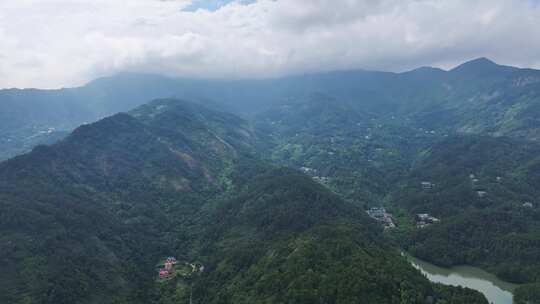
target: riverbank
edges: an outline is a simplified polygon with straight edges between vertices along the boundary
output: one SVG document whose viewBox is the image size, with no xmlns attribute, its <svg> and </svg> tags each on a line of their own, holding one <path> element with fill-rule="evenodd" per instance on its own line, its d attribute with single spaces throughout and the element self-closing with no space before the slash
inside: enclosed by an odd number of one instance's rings
<svg viewBox="0 0 540 304">
<path fill-rule="evenodd" d="M 489 302 L 495 304 L 513 304 L 513 293 L 518 285 L 503 281 L 498 278 L 494 275 L 487 272 L 479 268 L 470 266 L 461 266 L 446 268 L 437 266 L 404 253 L 403 254 L 412 265 L 423 273 L 430 281 L 447 285 L 461 286 L 473 289 L 478 291 L 485 295 Z"/>
</svg>

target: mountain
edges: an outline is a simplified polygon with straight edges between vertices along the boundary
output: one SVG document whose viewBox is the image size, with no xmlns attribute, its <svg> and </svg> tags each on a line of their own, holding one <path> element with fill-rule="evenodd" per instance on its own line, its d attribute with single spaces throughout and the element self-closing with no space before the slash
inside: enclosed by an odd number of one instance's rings
<svg viewBox="0 0 540 304">
<path fill-rule="evenodd" d="M 540 72 L 536 70 L 522 69 L 498 65 L 486 59 L 481 59 L 466 63 L 447 73 L 447 78 L 443 81 L 444 90 L 439 90 L 438 102 L 433 103 L 430 108 L 426 108 L 414 114 L 414 120 L 421 126 L 428 128 L 435 128 L 462 133 L 479 134 L 487 134 L 495 136 L 507 136 L 532 140 L 538 140 L 538 122 L 534 115 L 539 99 Z"/>
<path fill-rule="evenodd" d="M 512 67 L 499 65 L 485 57 L 481 57 L 464 63 L 450 70 L 450 74 L 458 75 L 462 77 L 467 76 L 473 78 L 483 77 L 487 77 L 495 75 L 500 75 L 506 73 L 508 74 L 516 71 L 520 69 Z"/>
<path fill-rule="evenodd" d="M 405 245 L 412 254 L 444 266 L 463 265 L 476 265 L 488 270 L 506 280 L 519 283 L 539 281 L 540 265 L 536 257 L 540 254 L 540 210 L 537 198 L 540 194 L 538 187 L 540 181 L 538 173 L 540 144 L 512 139 L 477 136 L 447 138 L 425 149 L 408 176 L 404 179 L 404 185 L 395 192 L 392 199 L 399 206 L 408 210 L 412 214 L 428 213 L 440 219 L 440 223 L 413 231 Z M 423 181 L 432 184 L 428 189 L 422 186 Z"/>
<path fill-rule="evenodd" d="M 382 116 L 362 110 L 361 106 L 315 94 L 309 101 L 293 103 L 271 109 L 258 115 L 255 124 L 266 136 L 265 141 L 269 143 L 267 158 L 274 162 L 300 169 L 355 205 L 365 208 L 384 205 L 393 215 L 399 227 L 386 233 L 390 240 L 395 240 L 415 256 L 442 266 L 473 265 L 483 268 L 506 280 L 519 283 L 538 282 L 539 265 L 536 258 L 539 254 L 540 219 L 538 211 L 538 169 L 540 146 L 537 142 L 517 137 L 495 137 L 488 133 L 473 135 L 420 128 L 411 120 L 402 120 L 395 116 Z M 435 216 L 441 222 L 428 226 L 416 226 L 416 215 L 425 213 Z M 422 182 L 429 183 L 429 190 L 423 187 Z"/>
<path fill-rule="evenodd" d="M 148 280 L 141 276 L 153 268 L 153 258 L 165 250 L 166 239 L 186 237 L 187 231 L 178 232 L 175 224 L 186 225 L 202 200 L 227 187 L 227 178 L 223 174 L 243 152 L 245 144 L 251 140 L 253 135 L 242 120 L 228 114 L 205 110 L 192 104 L 160 99 L 129 114 L 118 114 L 95 123 L 78 128 L 65 139 L 52 146 L 38 146 L 31 153 L 14 158 L 0 164 L 1 227 L 3 243 L 2 260 L 7 266 L 1 274 L 2 302 L 14 303 L 27 301 L 45 303 L 95 303 L 112 302 L 112 296 L 130 295 Z M 172 208 L 178 217 L 168 220 Z"/>
<path fill-rule="evenodd" d="M 361 104 L 336 99 L 320 94 L 314 94 L 306 102 L 292 102 L 263 112 L 255 117 L 255 125 L 260 134 L 266 134 L 264 140 L 268 146 L 265 150 L 267 158 L 274 162 L 300 169 L 315 177 L 323 180 L 325 185 L 338 192 L 347 199 L 354 201 L 363 206 L 378 205 L 380 201 L 391 189 L 393 183 L 407 173 L 411 163 L 424 143 L 433 141 L 440 134 L 433 134 L 408 126 L 406 121 L 402 121 L 396 116 L 383 116 L 367 111 Z"/>
<path fill-rule="evenodd" d="M 233 201 L 217 206 L 215 215 L 209 220 L 214 225 L 203 238 L 211 243 L 205 251 L 213 257 L 208 259 L 211 272 L 206 276 L 201 277 L 194 292 L 205 303 L 306 303 L 323 302 L 348 303 L 352 302 L 379 303 L 421 303 L 445 301 L 453 297 L 456 303 L 464 302 L 481 303 L 486 301 L 474 293 L 466 290 L 431 285 L 399 255 L 395 249 L 385 244 L 380 230 L 375 227 L 361 209 L 344 201 L 304 175 L 289 169 L 280 169 L 263 172 L 251 179 L 250 185 Z M 251 176 L 242 170 L 243 180 Z M 217 286 L 214 291 L 207 286 Z"/>
<path fill-rule="evenodd" d="M 334 303 L 366 302 L 373 303 L 488 303 L 479 293 L 465 289 L 431 284 L 401 256 L 397 249 L 385 242 L 381 229 L 356 205 L 345 201 L 307 176 L 295 170 L 276 167 L 259 160 L 256 154 L 258 135 L 246 121 L 233 115 L 208 109 L 196 104 L 168 99 L 154 101 L 127 113 L 121 113 L 78 128 L 64 139 L 50 146 L 38 146 L 31 152 L 0 163 L 0 226 L 2 246 L 0 258 L 5 266 L 0 274 L 0 303 L 279 303 L 283 302 L 308 303 L 319 301 Z M 158 279 L 156 266 L 163 258 L 172 255 L 178 258 L 178 274 L 166 280 Z"/>
<path fill-rule="evenodd" d="M 394 73 L 356 70 L 292 76 L 273 79 L 249 80 L 217 80 L 177 79 L 154 75 L 136 74 L 121 74 L 95 80 L 82 87 L 56 90 L 14 89 L 0 90 L 0 146 L 3 159 L 28 151 L 35 145 L 51 140 L 49 133 L 56 139 L 83 123 L 91 122 L 116 113 L 130 110 L 152 99 L 173 97 L 190 100 L 218 109 L 249 118 L 266 111 L 293 103 L 309 102 L 313 95 L 322 95 L 338 101 L 347 103 L 364 112 L 381 117 L 394 116 L 401 120 L 409 120 L 415 127 L 442 132 L 453 132 L 507 136 L 538 140 L 540 132 L 538 119 L 534 115 L 539 104 L 540 72 L 536 70 L 501 66 L 485 58 L 480 58 L 463 64 L 449 71 L 432 68 L 422 68 L 403 73 Z"/>
<path fill-rule="evenodd" d="M 174 79 L 149 75 L 124 74 L 97 80 L 81 88 L 48 91 L 30 90 L 1 90 L 1 134 L 12 136 L 3 142 L 5 157 L 20 153 L 39 143 L 59 142 L 50 146 L 39 145 L 31 152 L 0 163 L 0 193 L 3 240 L 7 240 L 1 255 L 10 267 L 0 277 L 4 302 L 22 299 L 69 303 L 81 299 L 89 303 L 110 300 L 166 303 L 191 296 L 205 302 L 282 302 L 286 299 L 310 302 L 315 298 L 344 303 L 367 297 L 390 303 L 406 289 L 389 277 L 423 286 L 415 296 L 421 301 L 454 295 L 466 296 L 467 292 L 430 285 L 412 273 L 394 248 L 399 244 L 416 256 L 444 266 L 470 264 L 484 268 L 509 281 L 533 284 L 540 281 L 537 257 L 540 252 L 538 202 L 539 127 L 537 113 L 540 100 L 540 71 L 502 66 L 482 57 L 447 71 L 426 67 L 403 73 L 346 71 L 294 76 L 276 79 L 231 81 Z M 340 275 L 348 273 L 339 261 L 364 260 L 382 270 L 374 275 L 365 263 L 351 268 L 360 286 L 368 274 L 387 278 L 389 291 L 369 293 L 363 286 L 357 293 L 339 294 L 324 278 L 333 275 L 324 269 L 335 266 Z M 153 266 L 170 253 L 207 270 L 174 280 L 174 284 L 155 284 Z M 360 210 L 383 205 L 394 214 L 397 228 L 381 234 Z M 436 225 L 416 225 L 415 216 L 424 212 L 441 219 Z M 318 262 L 309 274 L 289 263 L 302 264 L 303 259 Z M 85 124 L 70 133 L 79 123 L 136 107 L 128 112 L 117 114 L 92 124 Z M 155 95 L 184 97 L 192 103 L 163 98 L 138 107 Z M 340 243 L 349 245 L 350 256 L 335 251 Z M 349 280 L 336 275 L 331 281 L 345 284 Z M 294 280 L 299 277 L 312 284 L 307 287 Z M 249 260 L 245 264 L 237 261 L 236 256 Z M 295 168 L 304 174 L 278 167 Z M 329 251 L 330 256 L 314 254 Z M 305 203 L 314 203 L 312 211 Z"/>
</svg>

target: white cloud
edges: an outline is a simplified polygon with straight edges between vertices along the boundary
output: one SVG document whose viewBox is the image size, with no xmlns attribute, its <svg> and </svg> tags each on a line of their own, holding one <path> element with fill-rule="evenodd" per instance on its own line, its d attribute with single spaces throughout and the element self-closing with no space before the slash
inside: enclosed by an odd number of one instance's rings
<svg viewBox="0 0 540 304">
<path fill-rule="evenodd" d="M 78 85 L 95 77 L 123 71 L 138 71 L 197 77 L 263 77 L 324 70 L 359 68 L 390 70 L 398 71 L 422 65 L 447 67 L 475 57 L 486 56 L 505 64 L 540 67 L 540 8 L 535 0 L 354 0 L 261 0 L 245 6 L 236 1 L 213 11 L 199 9 L 193 12 L 183 11 L 192 1 L 185 0 L 5 0 L 0 2 L 0 87 L 54 87 Z"/>
</svg>

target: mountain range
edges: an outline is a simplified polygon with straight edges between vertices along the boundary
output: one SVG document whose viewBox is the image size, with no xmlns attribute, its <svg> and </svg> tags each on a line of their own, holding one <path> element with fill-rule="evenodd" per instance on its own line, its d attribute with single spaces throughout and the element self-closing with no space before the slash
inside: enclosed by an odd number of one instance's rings
<svg viewBox="0 0 540 304">
<path fill-rule="evenodd" d="M 498 65 L 484 57 L 463 64 L 449 71 L 426 67 L 403 73 L 379 72 L 356 70 L 292 76 L 273 79 L 249 80 L 205 80 L 169 78 L 157 75 L 135 74 L 121 74 L 95 80 L 82 87 L 55 90 L 19 89 L 0 90 L 0 158 L 5 159 L 27 151 L 37 144 L 54 142 L 78 126 L 116 113 L 130 110 L 153 99 L 174 97 L 200 103 L 244 117 L 250 118 L 267 110 L 309 100 L 315 95 L 323 95 L 352 105 L 366 115 L 381 117 L 395 117 L 419 127 L 440 130 L 445 132 L 478 133 L 500 136 L 511 136 L 538 140 L 538 119 L 535 114 L 540 86 L 540 71 Z"/>
<path fill-rule="evenodd" d="M 94 81 L 81 88 L 50 90 L 0 90 L 0 135 L 4 161 L 0 163 L 0 259 L 5 266 L 0 274 L 0 302 L 13 303 L 454 303 L 488 303 L 479 292 L 430 283 L 401 256 L 401 250 L 442 266 L 467 264 L 481 267 L 511 282 L 533 284 L 540 282 L 540 234 L 538 112 L 540 88 L 540 71 L 502 66 L 482 57 L 447 71 L 426 67 L 403 73 L 345 71 L 262 80 L 222 81 L 175 79 L 151 75 L 123 74 Z M 166 281 L 157 280 L 156 264 L 165 256 L 174 256 L 194 270 Z M 384 206 L 395 215 L 397 228 L 386 230 L 366 215 L 366 208 Z M 417 228 L 414 216 L 424 212 L 440 218 L 440 223 Z M 518 296 L 535 293 L 526 290 Z"/>
<path fill-rule="evenodd" d="M 117 114 L 92 124 L 81 126 L 66 138 L 51 146 L 37 146 L 32 152 L 0 163 L 2 260 L 6 266 L 0 277 L 1 301 L 11 303 L 177 303 L 194 301 L 200 303 L 312 303 L 318 301 L 345 303 L 369 299 L 367 303 L 439 303 L 452 299 L 456 303 L 487 303 L 479 293 L 464 289 L 431 284 L 401 256 L 397 249 L 385 242 L 381 230 L 373 224 L 364 211 L 296 170 L 269 164 L 256 155 L 258 137 L 244 120 L 229 114 L 209 110 L 195 104 L 173 100 L 157 100 L 127 113 Z M 165 282 L 156 282 L 155 265 L 162 256 L 174 255 L 184 263 L 200 263 L 205 269 L 198 274 Z"/>
</svg>

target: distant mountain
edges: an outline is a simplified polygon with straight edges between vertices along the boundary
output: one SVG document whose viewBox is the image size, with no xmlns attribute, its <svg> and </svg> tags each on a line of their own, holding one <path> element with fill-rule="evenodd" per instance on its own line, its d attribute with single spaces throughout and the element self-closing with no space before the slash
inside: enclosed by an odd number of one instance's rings
<svg viewBox="0 0 540 304">
<path fill-rule="evenodd" d="M 345 201 L 307 176 L 295 170 L 271 166 L 259 160 L 256 154 L 258 136 L 246 121 L 233 115 L 207 109 L 196 104 L 167 99 L 154 101 L 127 113 L 118 114 L 78 128 L 63 140 L 51 146 L 38 146 L 31 152 L 0 163 L 0 226 L 2 246 L 0 258 L 4 266 L 0 275 L 0 303 L 312 303 L 317 300 L 332 303 L 449 303 L 488 303 L 479 293 L 464 289 L 431 284 L 400 255 L 399 251 L 385 242 L 381 231 L 357 205 Z M 178 259 L 178 273 L 166 279 L 159 279 L 156 266 L 163 258 L 172 255 Z"/>
<path fill-rule="evenodd" d="M 364 112 L 381 116 L 397 116 L 400 120 L 410 119 L 412 123 L 419 127 L 447 132 L 481 133 L 498 136 L 503 135 L 538 140 L 540 135 L 538 118 L 534 116 L 540 103 L 540 71 L 498 65 L 484 57 L 463 64 L 449 71 L 431 68 L 422 68 L 403 73 L 394 73 L 363 71 L 346 71 L 294 76 L 275 79 L 229 81 L 215 80 L 175 79 L 155 75 L 133 74 L 122 74 L 95 80 L 80 88 L 53 90 L 0 90 L 0 99 L 0 158 L 7 158 L 29 150 L 48 138 L 37 135 L 69 131 L 80 125 L 118 112 L 127 111 L 152 99 L 175 97 L 205 104 L 211 107 L 250 117 L 272 108 L 310 100 L 313 95 L 320 94 L 340 102 L 345 102 Z"/>
<path fill-rule="evenodd" d="M 312 302 L 317 299 L 344 304 L 369 297 L 375 303 L 393 303 L 405 297 L 415 304 L 455 296 L 461 301 L 470 296 L 468 303 L 484 303 L 473 292 L 431 285 L 408 266 L 391 244 L 399 244 L 417 256 L 441 265 L 471 264 L 482 267 L 509 281 L 538 283 L 540 218 L 538 214 L 540 131 L 540 71 L 503 66 L 481 57 L 448 71 L 426 67 L 403 73 L 346 71 L 294 76 L 276 79 L 231 81 L 175 79 L 152 75 L 123 74 L 96 80 L 81 88 L 54 90 L 0 90 L 0 158 L 12 158 L 0 163 L 0 240 L 5 240 L 0 257 L 8 266 L 0 275 L 0 302 L 81 302 L 153 303 L 186 302 L 188 294 L 205 303 Z M 202 263 L 207 272 L 195 272 L 170 284 L 156 284 L 154 264 L 171 253 L 188 263 Z M 397 228 L 383 233 L 362 212 L 366 207 L 385 205 L 395 216 Z M 415 226 L 416 213 L 428 213 L 442 219 L 437 225 Z M 179 96 L 192 102 L 163 98 L 144 104 L 153 98 Z M 309 268 L 305 261 L 312 261 L 317 267 Z M 377 284 L 364 285 L 368 277 Z"/>
<path fill-rule="evenodd" d="M 510 73 L 520 70 L 514 67 L 506 66 L 499 65 L 485 57 L 481 57 L 464 63 L 450 70 L 450 73 L 454 75 L 465 76 L 473 78 L 483 77 L 487 77 L 504 74 L 505 73 Z"/>
</svg>

